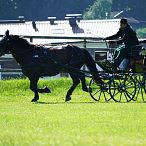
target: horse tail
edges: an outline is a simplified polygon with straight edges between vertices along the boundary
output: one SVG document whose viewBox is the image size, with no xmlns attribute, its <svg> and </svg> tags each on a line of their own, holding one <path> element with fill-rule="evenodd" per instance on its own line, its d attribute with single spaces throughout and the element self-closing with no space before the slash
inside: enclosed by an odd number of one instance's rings
<svg viewBox="0 0 146 146">
<path fill-rule="evenodd" d="M 84 58 L 85 64 L 90 71 L 92 76 L 93 76 L 93 79 L 98 83 L 103 84 L 103 82 L 100 77 L 99 74 L 98 70 L 97 70 L 95 61 L 94 60 L 90 54 L 86 49 L 83 49 L 84 53 Z"/>
</svg>

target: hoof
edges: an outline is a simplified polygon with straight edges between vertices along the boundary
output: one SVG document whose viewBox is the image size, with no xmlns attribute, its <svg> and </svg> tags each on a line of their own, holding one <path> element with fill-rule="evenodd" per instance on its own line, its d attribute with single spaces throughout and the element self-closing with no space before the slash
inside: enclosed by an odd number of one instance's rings
<svg viewBox="0 0 146 146">
<path fill-rule="evenodd" d="M 36 102 L 38 99 L 33 98 L 31 101 L 32 102 Z"/>
<path fill-rule="evenodd" d="M 51 90 L 47 87 L 44 88 L 45 92 L 46 93 L 51 93 Z"/>
<path fill-rule="evenodd" d="M 89 90 L 87 86 L 86 88 L 82 88 L 83 91 L 88 92 L 89 92 Z"/>
<path fill-rule="evenodd" d="M 65 102 L 67 102 L 71 100 L 71 97 L 67 97 L 65 100 Z"/>
<path fill-rule="evenodd" d="M 51 93 L 50 89 L 47 87 L 46 87 L 42 89 L 38 89 L 38 92 L 41 93 Z"/>
</svg>

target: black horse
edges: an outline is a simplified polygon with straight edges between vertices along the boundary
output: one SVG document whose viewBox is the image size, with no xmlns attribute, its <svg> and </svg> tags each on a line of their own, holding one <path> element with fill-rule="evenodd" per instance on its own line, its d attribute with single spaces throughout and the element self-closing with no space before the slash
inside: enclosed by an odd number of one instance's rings
<svg viewBox="0 0 146 146">
<path fill-rule="evenodd" d="M 85 64 L 88 67 L 96 83 L 101 84 L 103 84 L 103 82 L 99 76 L 95 63 L 93 59 L 86 49 L 80 49 L 79 47 L 72 45 L 66 45 L 58 46 L 47 48 L 40 46 L 34 45 L 30 43 L 25 39 L 19 36 L 15 35 L 9 35 L 9 31 L 6 31 L 5 36 L 1 39 L 0 44 L 0 56 L 5 55 L 3 54 L 11 53 L 15 59 L 19 64 L 21 67 L 23 74 L 29 78 L 30 82 L 30 88 L 34 93 L 35 95 L 31 102 L 36 102 L 39 98 L 39 94 L 37 93 L 50 93 L 50 91 L 48 87 L 42 89 L 38 89 L 37 87 L 37 83 L 40 77 L 47 76 L 53 76 L 59 74 L 62 70 L 66 70 L 70 75 L 73 81 L 73 84 L 69 90 L 68 90 L 65 101 L 67 101 L 71 100 L 71 96 L 73 91 L 80 82 L 81 80 L 83 92 L 84 91 L 88 92 L 88 89 L 85 82 L 85 74 L 81 72 L 77 71 Z"/>
</svg>

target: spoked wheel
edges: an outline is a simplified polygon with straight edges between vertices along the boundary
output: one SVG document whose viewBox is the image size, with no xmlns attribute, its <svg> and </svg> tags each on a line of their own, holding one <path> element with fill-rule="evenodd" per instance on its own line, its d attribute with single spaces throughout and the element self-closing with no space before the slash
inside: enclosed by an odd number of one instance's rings
<svg viewBox="0 0 146 146">
<path fill-rule="evenodd" d="M 108 82 L 110 82 L 108 80 L 104 80 L 105 83 L 107 83 L 105 87 L 105 85 L 97 85 L 95 81 L 92 79 L 91 80 L 89 84 L 89 86 L 90 92 L 89 92 L 91 97 L 96 101 L 101 101 L 99 100 L 103 101 L 103 99 L 108 102 L 111 98 L 110 94 L 109 93 L 109 86 Z"/>
<path fill-rule="evenodd" d="M 121 74 L 117 75 L 119 74 L 116 74 L 112 77 L 114 78 L 111 78 L 109 86 L 109 90 L 112 98 L 113 98 L 114 101 L 119 102 L 127 102 L 131 101 L 134 97 L 136 93 L 136 85 L 135 81 L 132 77 L 131 75 Z"/>
<path fill-rule="evenodd" d="M 146 82 L 145 78 L 146 78 L 144 75 L 139 73 L 140 74 L 135 74 L 134 77 L 134 79 L 136 83 L 136 90 L 137 88 L 136 97 L 133 99 L 138 100 L 141 98 L 142 98 L 143 102 L 146 102 Z"/>
</svg>

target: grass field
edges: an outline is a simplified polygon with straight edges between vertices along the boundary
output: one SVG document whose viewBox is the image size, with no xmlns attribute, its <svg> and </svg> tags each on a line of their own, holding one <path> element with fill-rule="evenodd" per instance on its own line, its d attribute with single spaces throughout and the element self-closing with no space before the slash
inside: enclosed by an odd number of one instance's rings
<svg viewBox="0 0 146 146">
<path fill-rule="evenodd" d="M 32 103 L 30 102 L 33 97 L 33 93 L 29 89 L 29 82 L 27 79 L 19 80 L 10 80 L 0 81 L 0 146 L 146 146 L 146 103 L 132 102 L 128 103 L 102 102 L 96 102 L 91 99 L 89 94 L 82 91 L 80 86 L 76 89 L 72 97 L 71 102 L 67 103 L 64 102 L 64 99 L 66 92 L 71 84 L 71 80 L 63 78 L 63 79 L 40 80 L 39 86 L 44 86 L 48 84 L 52 91 L 52 94 L 40 94 L 40 99 L 38 103 Z"/>
</svg>

